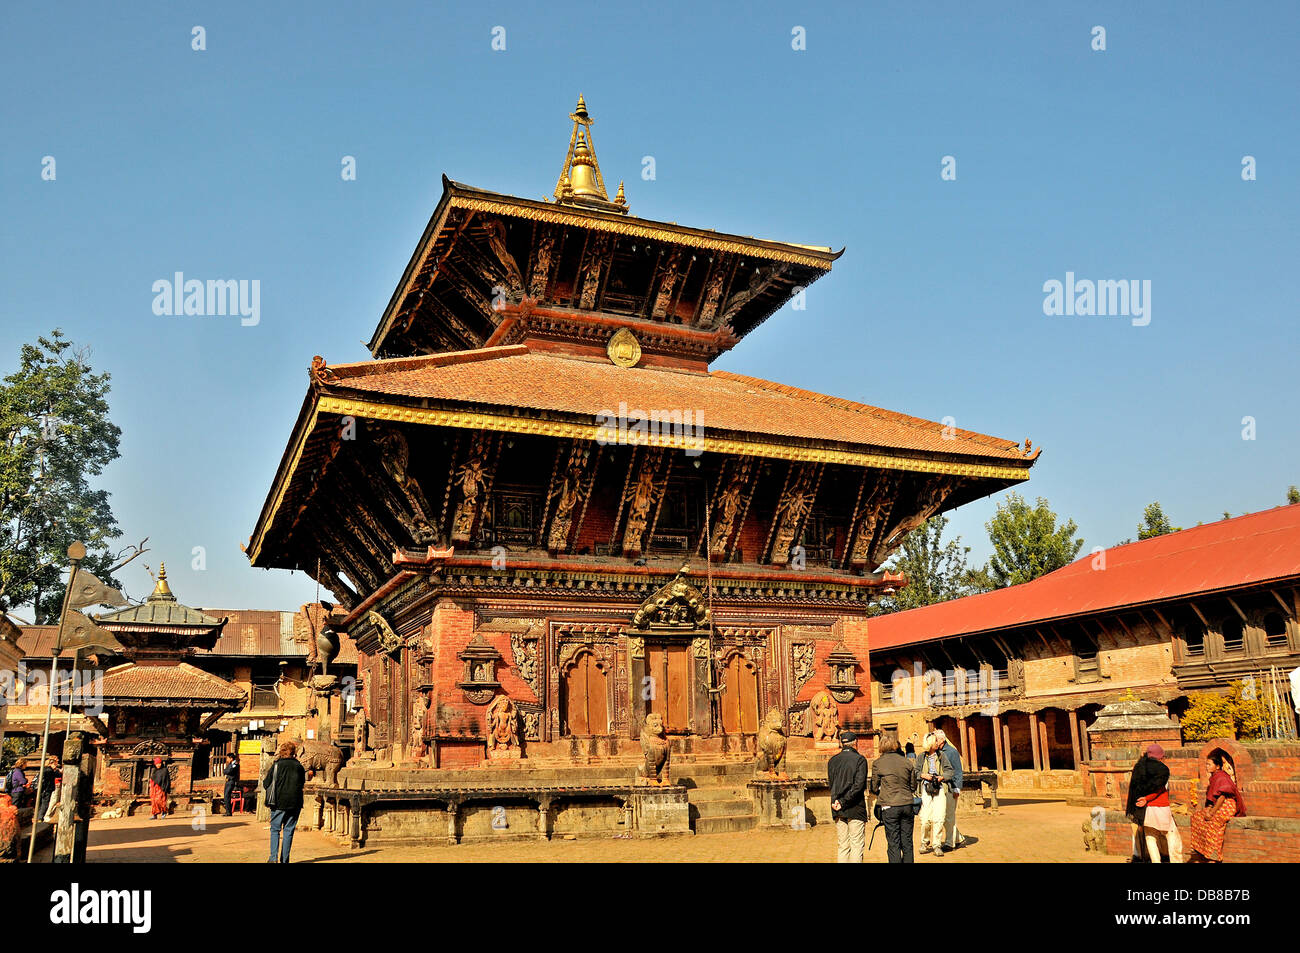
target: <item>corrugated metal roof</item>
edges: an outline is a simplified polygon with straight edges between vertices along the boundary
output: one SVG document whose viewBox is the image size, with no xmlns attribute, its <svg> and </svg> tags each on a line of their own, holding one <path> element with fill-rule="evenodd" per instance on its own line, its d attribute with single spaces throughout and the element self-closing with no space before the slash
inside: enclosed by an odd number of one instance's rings
<svg viewBox="0 0 1300 953">
<path fill-rule="evenodd" d="M 871 619 L 868 628 L 870 651 L 1117 610 L 1282 579 L 1300 577 L 1300 505 L 1287 505 L 1105 550 L 1105 570 L 1093 568 L 1095 557 L 1090 553 L 1067 566 L 1025 584 Z"/>
<path fill-rule="evenodd" d="M 274 610 L 247 610 L 205 609 L 207 613 L 229 617 L 221 636 L 210 652 L 199 652 L 200 656 L 205 655 L 254 656 L 284 658 L 301 658 L 306 656 L 306 646 L 294 640 L 294 612 Z"/>
</svg>

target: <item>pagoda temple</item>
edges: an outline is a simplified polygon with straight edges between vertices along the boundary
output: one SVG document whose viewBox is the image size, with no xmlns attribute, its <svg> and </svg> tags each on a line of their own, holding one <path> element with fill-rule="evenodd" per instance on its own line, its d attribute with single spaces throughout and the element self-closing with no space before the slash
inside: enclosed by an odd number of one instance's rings
<svg viewBox="0 0 1300 953">
<path fill-rule="evenodd" d="M 830 743 L 838 727 L 871 734 L 867 615 L 871 601 L 905 581 L 881 568 L 906 535 L 928 517 L 1026 480 L 1037 453 L 1016 443 L 740 374 L 710 370 L 710 364 L 830 269 L 842 252 L 636 218 L 621 183 L 611 200 L 595 151 L 591 116 L 580 97 L 552 201 L 493 193 L 443 178 L 443 194 L 369 342 L 371 361 L 337 364 L 314 358 L 307 393 L 246 552 L 252 566 L 303 570 L 316 578 L 349 613 L 339 626 L 359 649 L 358 750 L 379 764 L 451 769 L 537 757 L 598 759 L 635 747 L 648 715 L 659 714 L 675 750 L 752 756 L 757 728 L 775 709 L 795 749 Z"/>
<path fill-rule="evenodd" d="M 236 686 L 189 663 L 197 649 L 211 649 L 220 636 L 226 620 L 213 618 L 198 610 L 180 604 L 169 587 L 165 566 L 161 566 L 155 589 L 143 604 L 97 616 L 95 622 L 112 632 L 124 648 L 123 657 L 111 660 L 98 686 L 96 705 L 103 708 L 93 722 L 103 737 L 94 742 L 99 749 L 95 789 L 105 797 L 142 798 L 148 795 L 147 776 L 154 757 L 161 757 L 172 776 L 171 795 L 180 796 L 190 793 L 196 757 L 205 760 L 208 741 L 204 734 L 220 716 L 243 708 L 245 693 Z"/>
</svg>

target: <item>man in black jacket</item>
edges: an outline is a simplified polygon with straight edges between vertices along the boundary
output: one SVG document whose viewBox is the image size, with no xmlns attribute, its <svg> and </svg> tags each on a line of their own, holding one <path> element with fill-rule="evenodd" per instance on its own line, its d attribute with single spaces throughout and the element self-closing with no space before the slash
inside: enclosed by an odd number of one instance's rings
<svg viewBox="0 0 1300 953">
<path fill-rule="evenodd" d="M 240 769 L 238 755 L 232 750 L 227 756 L 224 772 L 225 781 L 223 801 L 227 815 L 233 815 L 232 802 L 232 794 L 240 779 Z M 237 740 L 233 743 L 238 744 Z"/>
<path fill-rule="evenodd" d="M 303 765 L 296 758 L 296 745 L 292 742 L 284 742 L 277 748 L 277 759 L 262 780 L 267 805 L 270 810 L 270 847 L 269 864 L 277 862 L 288 863 L 296 824 L 303 805 L 303 791 L 306 775 Z"/>
<path fill-rule="evenodd" d="M 867 761 L 855 748 L 856 735 L 850 731 L 840 733 L 841 751 L 828 761 L 828 779 L 831 795 L 832 816 L 836 826 L 838 845 L 838 862 L 861 863 L 863 859 L 867 816 L 865 794 L 868 771 Z"/>
</svg>

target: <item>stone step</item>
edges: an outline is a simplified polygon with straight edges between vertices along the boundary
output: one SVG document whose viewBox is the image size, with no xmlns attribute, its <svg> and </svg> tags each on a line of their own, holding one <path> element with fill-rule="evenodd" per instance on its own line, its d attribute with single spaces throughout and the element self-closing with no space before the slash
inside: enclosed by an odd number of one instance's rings
<svg viewBox="0 0 1300 953">
<path fill-rule="evenodd" d="M 747 814 L 710 817 L 697 817 L 694 822 L 694 830 L 696 834 L 711 834 L 750 831 L 756 828 L 758 820 L 757 815 Z"/>
<path fill-rule="evenodd" d="M 753 811 L 753 799 L 745 798 L 691 801 L 691 805 L 695 808 L 696 818 L 710 818 L 746 815 Z"/>
<path fill-rule="evenodd" d="M 739 799 L 747 799 L 751 797 L 747 790 L 729 785 L 710 787 L 696 787 L 688 789 L 689 798 L 692 803 L 703 801 L 711 801 Z"/>
</svg>

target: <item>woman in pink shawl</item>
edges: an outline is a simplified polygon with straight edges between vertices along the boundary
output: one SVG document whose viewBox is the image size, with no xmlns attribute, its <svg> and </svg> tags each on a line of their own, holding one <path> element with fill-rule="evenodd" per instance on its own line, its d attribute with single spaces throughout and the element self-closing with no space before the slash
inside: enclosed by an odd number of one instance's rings
<svg viewBox="0 0 1300 953">
<path fill-rule="evenodd" d="M 154 757 L 153 762 L 154 766 L 149 775 L 149 784 L 152 818 L 167 817 L 170 782 L 170 774 L 164 765 L 161 757 Z"/>
<path fill-rule="evenodd" d="M 1227 823 L 1233 816 L 1246 816 L 1245 806 L 1231 773 L 1231 764 L 1219 750 L 1209 754 L 1206 765 L 1209 774 L 1204 807 L 1193 814 L 1190 820 L 1191 833 L 1189 840 L 1190 851 L 1189 862 L 1213 861 L 1220 862 Z"/>
</svg>

